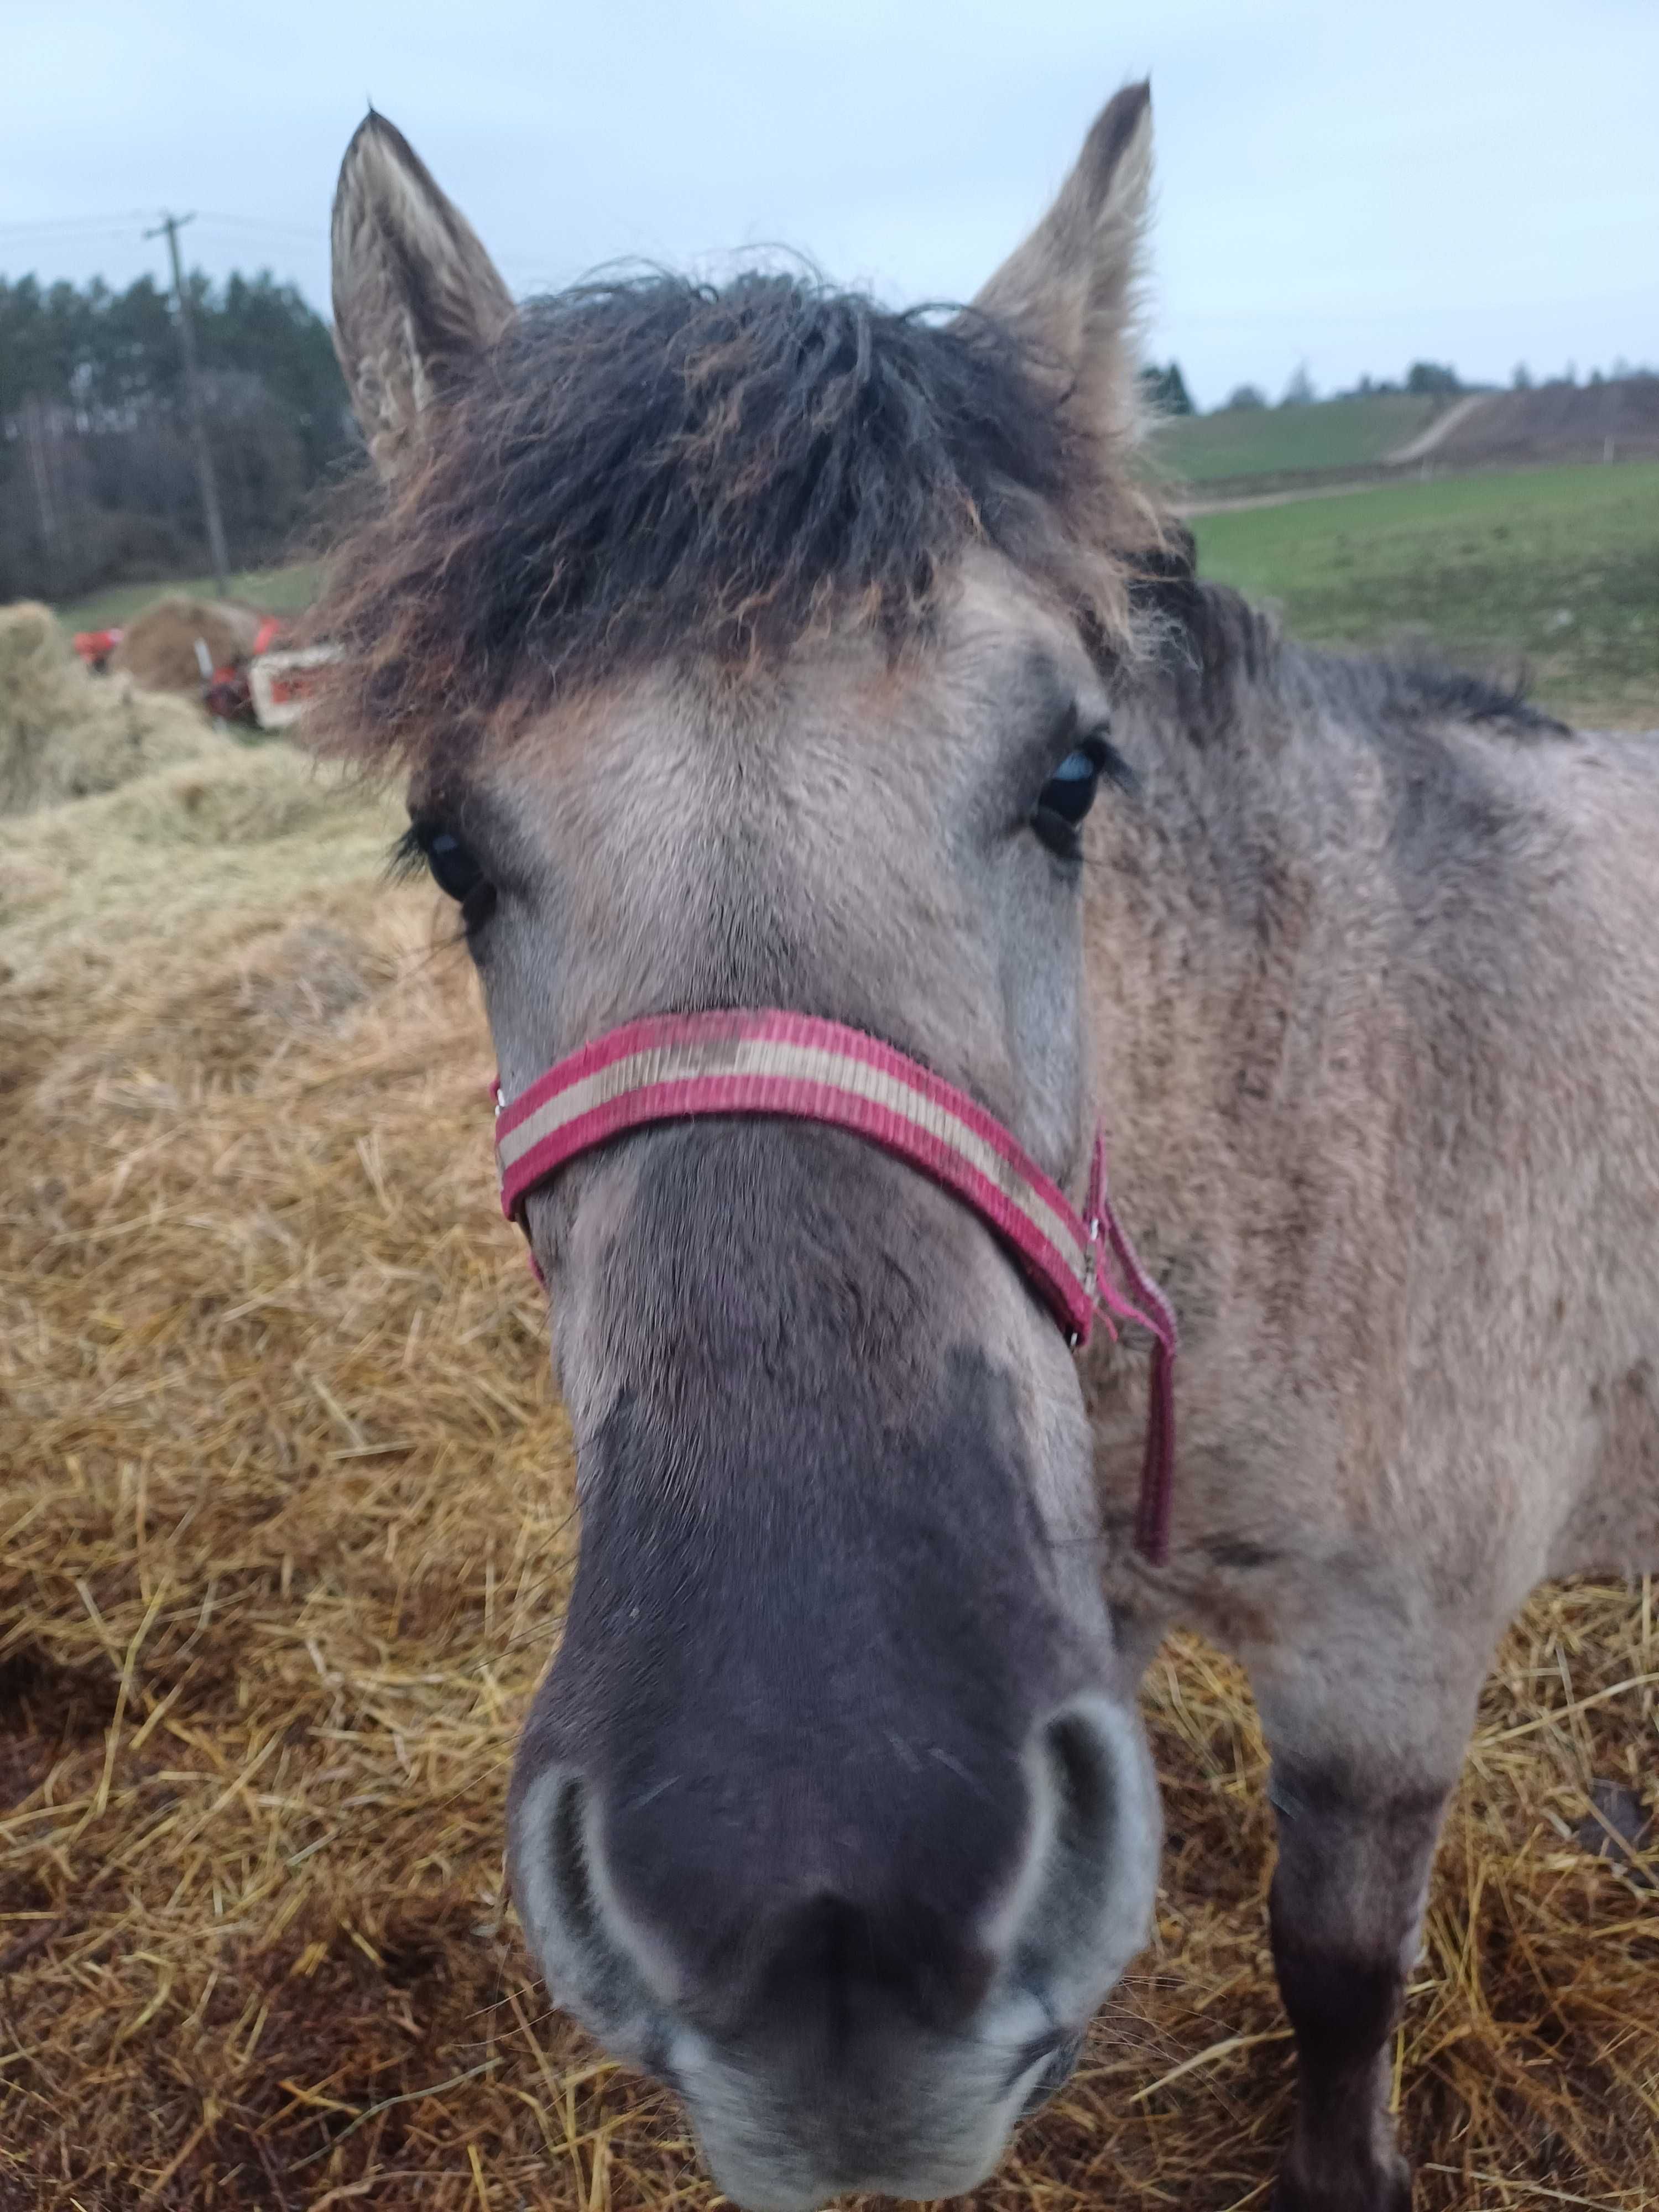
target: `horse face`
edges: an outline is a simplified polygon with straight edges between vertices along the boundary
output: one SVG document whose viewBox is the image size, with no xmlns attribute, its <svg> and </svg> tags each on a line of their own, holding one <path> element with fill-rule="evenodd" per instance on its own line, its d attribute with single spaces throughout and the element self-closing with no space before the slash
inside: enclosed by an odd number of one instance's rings
<svg viewBox="0 0 1659 2212">
<path fill-rule="evenodd" d="M 742 1120 L 653 1127 L 577 1163 L 529 1197 L 526 1223 L 550 1290 L 556 1364 L 577 1437 L 583 1532 L 571 1612 L 517 1759 L 509 1850 L 519 1908 L 554 1992 L 612 2046 L 683 2090 L 720 2184 L 746 2205 L 805 2204 L 852 2187 L 914 2196 L 956 2193 L 987 2172 L 1021 2107 L 1061 2070 L 1092 2009 L 1142 1938 L 1152 1880 L 1157 1819 L 1140 1739 L 1098 1585 L 1089 1435 L 1070 1352 L 1001 1246 L 948 1194 L 854 1135 L 798 1122 Z M 416 790 L 416 819 L 445 821 L 495 893 L 471 933 L 508 1097 L 585 1039 L 655 1009 L 773 1004 L 826 1012 L 887 1038 L 984 1100 L 1056 1176 L 1072 1176 L 1085 1146 L 1078 864 L 1036 827 L 1043 793 L 1106 721 L 1099 677 L 1069 630 L 1010 574 L 988 559 L 968 564 L 936 647 L 897 675 L 867 637 L 805 647 L 778 680 L 729 690 L 651 672 L 554 716 L 444 798 Z"/>
<path fill-rule="evenodd" d="M 917 2197 L 958 2193 L 988 2173 L 1018 2113 L 1063 2075 L 1089 2016 L 1144 1936 L 1154 1883 L 1158 1821 L 1144 1741 L 1098 1583 L 1091 1438 L 1070 1352 L 991 1231 L 916 1171 L 847 1133 L 793 1121 L 658 1124 L 580 1159 L 529 1195 L 524 1221 L 550 1292 L 555 1362 L 575 1434 L 583 1533 L 569 1618 L 516 1759 L 508 1858 L 521 1918 L 556 1998 L 621 2053 L 682 2091 L 720 2186 L 748 2207 L 806 2207 L 854 2188 Z M 684 644 L 508 700 L 474 744 L 426 745 L 410 792 L 415 836 L 462 908 L 509 1097 L 579 1044 L 646 1012 L 775 1006 L 831 1017 L 879 1036 L 982 1102 L 1054 1177 L 1076 1188 L 1088 1145 L 1079 824 L 1114 767 L 1103 657 L 1056 588 L 970 531 L 931 578 L 927 614 L 901 649 L 848 593 L 781 651 L 741 665 Z M 353 146 L 337 213 L 337 321 L 367 426 L 413 531 L 458 494 L 442 492 L 445 391 L 501 319 L 503 295 L 477 271 L 477 242 L 387 125 Z M 1144 100 L 1106 136 L 1101 193 L 1138 139 Z M 1029 248 L 1001 277 L 1008 313 L 1041 293 Z M 453 560 L 421 622 L 440 640 Z M 376 323 L 375 285 L 401 313 Z"/>
</svg>

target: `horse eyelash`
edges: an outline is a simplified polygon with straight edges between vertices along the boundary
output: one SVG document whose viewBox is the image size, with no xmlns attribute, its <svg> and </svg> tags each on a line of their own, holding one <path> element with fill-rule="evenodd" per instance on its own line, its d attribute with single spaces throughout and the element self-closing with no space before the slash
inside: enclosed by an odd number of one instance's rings
<svg viewBox="0 0 1659 2212">
<path fill-rule="evenodd" d="M 1101 733 L 1096 733 L 1101 756 L 1100 773 L 1104 780 L 1129 797 L 1138 796 L 1140 789 L 1139 779 L 1129 762 L 1107 737 Z"/>
<path fill-rule="evenodd" d="M 386 880 L 394 884 L 419 880 L 428 873 L 428 859 L 419 825 L 412 824 L 388 847 L 384 865 Z M 464 923 L 438 941 L 436 949 L 471 949 L 471 940 Z"/>
<path fill-rule="evenodd" d="M 427 857 L 417 828 L 412 823 L 393 843 L 388 850 L 385 864 L 386 878 L 392 883 L 401 883 L 417 878 L 427 868 Z"/>
</svg>

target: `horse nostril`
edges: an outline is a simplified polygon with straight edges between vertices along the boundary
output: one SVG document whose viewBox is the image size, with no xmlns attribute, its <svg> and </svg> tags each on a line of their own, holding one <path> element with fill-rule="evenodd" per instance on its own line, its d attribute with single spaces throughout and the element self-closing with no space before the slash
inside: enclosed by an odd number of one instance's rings
<svg viewBox="0 0 1659 2212">
<path fill-rule="evenodd" d="M 1063 1849 L 1080 1852 L 1096 1852 L 1103 1834 L 1113 1826 L 1115 1809 L 1115 1770 L 1107 1747 L 1086 1716 L 1074 1710 L 1050 1723 L 1047 1734 L 1047 1751 L 1055 1786 L 1058 1839 Z"/>
<path fill-rule="evenodd" d="M 1042 1722 L 1030 1744 L 1030 1766 L 1036 1803 L 1032 1854 L 1012 1904 L 1009 1963 L 1024 1987 L 1040 1995 L 1051 2021 L 1073 2028 L 1091 2012 L 1143 1938 L 1155 1884 L 1156 1810 L 1145 1748 L 1128 1720 L 1103 1699 L 1085 1694 Z"/>
<path fill-rule="evenodd" d="M 607 2036 L 617 2053 L 635 2060 L 661 2046 L 663 2008 L 611 1898 L 597 1802 L 590 1784 L 571 1769 L 550 1763 L 519 1783 L 510 1815 L 509 1871 L 518 1913 L 557 2002 Z"/>
<path fill-rule="evenodd" d="M 566 1925 L 574 1937 L 591 1942 L 599 1936 L 599 1921 L 592 1894 L 583 1819 L 585 1792 L 580 1778 L 573 1774 L 563 1778 L 556 1798 L 552 1831 L 552 1875 Z"/>
</svg>

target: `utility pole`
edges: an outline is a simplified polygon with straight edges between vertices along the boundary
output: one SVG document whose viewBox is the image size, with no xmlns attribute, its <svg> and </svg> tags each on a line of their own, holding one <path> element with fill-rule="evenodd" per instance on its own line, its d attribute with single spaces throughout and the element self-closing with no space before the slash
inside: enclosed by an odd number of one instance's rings
<svg viewBox="0 0 1659 2212">
<path fill-rule="evenodd" d="M 36 495 L 42 543 L 49 567 L 52 564 L 57 534 L 56 520 L 52 495 L 51 473 L 46 449 L 46 403 L 37 394 L 26 402 L 21 418 Z"/>
<path fill-rule="evenodd" d="M 182 271 L 177 238 L 178 230 L 194 218 L 192 214 L 179 217 L 166 214 L 157 228 L 143 234 L 147 240 L 166 234 L 168 244 L 183 360 L 186 398 L 211 562 L 220 599 L 229 597 L 228 562 L 221 512 L 202 408 L 191 305 Z"/>
</svg>

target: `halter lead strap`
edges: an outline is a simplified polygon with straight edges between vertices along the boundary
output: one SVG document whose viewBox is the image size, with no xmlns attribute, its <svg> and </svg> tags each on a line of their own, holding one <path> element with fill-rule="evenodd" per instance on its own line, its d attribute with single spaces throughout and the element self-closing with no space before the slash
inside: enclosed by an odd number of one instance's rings
<svg viewBox="0 0 1659 2212">
<path fill-rule="evenodd" d="M 1138 1323 L 1153 1336 L 1146 1445 L 1136 1528 L 1138 1548 L 1155 1565 L 1167 1559 L 1174 1450 L 1172 1364 L 1179 1342 L 1173 1312 L 1118 1223 L 1109 1203 L 1103 1136 L 1095 1138 L 1086 1210 L 1082 1215 L 999 1122 L 963 1092 L 866 1033 L 819 1018 L 780 1010 L 723 1010 L 692 1015 L 647 1017 L 611 1031 L 554 1066 L 496 1114 L 495 1137 L 504 1214 L 521 1224 L 525 1196 L 573 1158 L 640 1126 L 696 1116 L 769 1115 L 807 1120 L 848 1129 L 926 1173 L 984 1219 L 1012 1249 L 1073 1346 L 1086 1344 L 1097 1310 L 1115 1337 L 1115 1322 Z"/>
</svg>

